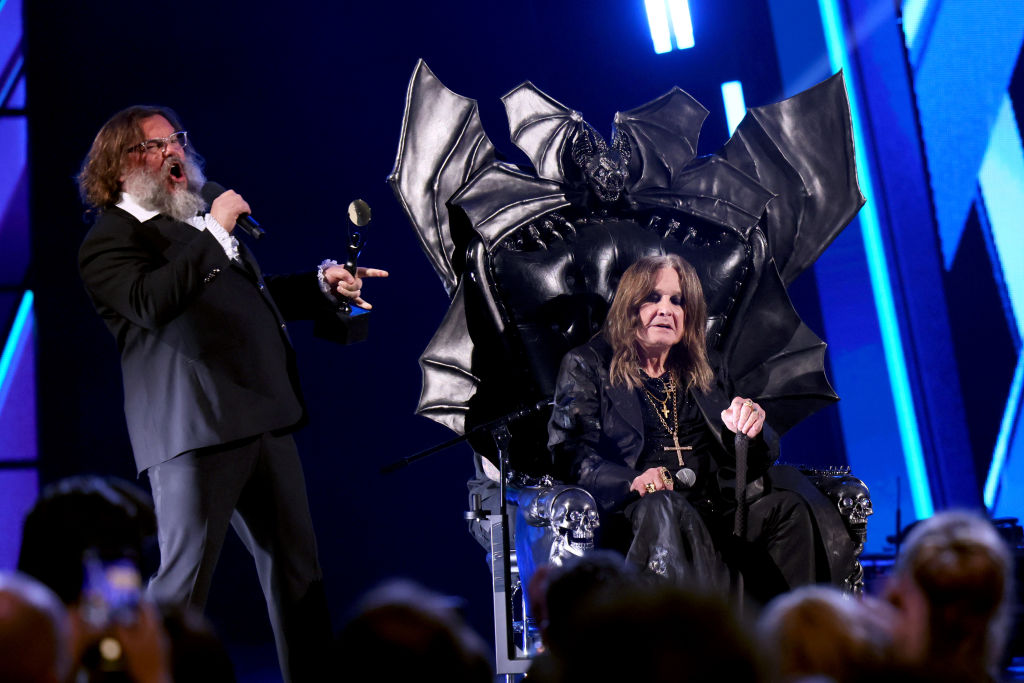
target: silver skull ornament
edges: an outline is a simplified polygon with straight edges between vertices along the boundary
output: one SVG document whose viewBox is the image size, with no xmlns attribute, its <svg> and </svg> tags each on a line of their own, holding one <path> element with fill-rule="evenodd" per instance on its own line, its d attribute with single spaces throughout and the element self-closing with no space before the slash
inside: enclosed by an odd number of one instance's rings
<svg viewBox="0 0 1024 683">
<path fill-rule="evenodd" d="M 550 550 L 549 561 L 558 566 L 570 556 L 579 556 L 594 548 L 596 531 L 600 525 L 600 519 L 592 496 L 584 490 L 574 487 L 567 487 L 552 499 L 550 510 L 550 525 L 556 536 Z"/>
<path fill-rule="evenodd" d="M 864 543 L 866 536 L 867 517 L 873 514 L 873 508 L 868 488 L 859 478 L 848 475 L 836 479 L 826 487 L 826 491 L 836 506 L 847 527 L 852 538 L 860 544 Z"/>
</svg>

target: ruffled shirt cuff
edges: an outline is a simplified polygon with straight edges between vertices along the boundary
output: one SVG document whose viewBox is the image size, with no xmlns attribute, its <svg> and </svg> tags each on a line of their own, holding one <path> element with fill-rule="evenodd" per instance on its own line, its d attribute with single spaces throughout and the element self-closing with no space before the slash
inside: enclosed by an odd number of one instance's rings
<svg viewBox="0 0 1024 683">
<path fill-rule="evenodd" d="M 196 216 L 188 221 L 192 226 L 200 230 L 206 230 L 215 238 L 222 248 L 229 259 L 236 260 L 240 260 L 239 248 L 237 239 L 226 230 L 210 213 L 206 213 L 205 216 Z"/>
<path fill-rule="evenodd" d="M 340 305 L 347 299 L 339 294 L 329 285 L 326 279 L 324 271 L 329 267 L 339 265 L 338 262 L 332 259 L 325 259 L 319 265 L 317 271 L 317 275 L 319 286 L 321 291 L 330 301 L 336 305 Z"/>
</svg>

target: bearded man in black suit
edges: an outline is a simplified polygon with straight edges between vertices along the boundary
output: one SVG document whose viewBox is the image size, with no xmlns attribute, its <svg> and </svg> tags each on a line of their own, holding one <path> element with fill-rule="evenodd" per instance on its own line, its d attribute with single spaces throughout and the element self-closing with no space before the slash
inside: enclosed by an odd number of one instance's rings
<svg viewBox="0 0 1024 683">
<path fill-rule="evenodd" d="M 228 526 L 235 529 L 255 559 L 286 680 L 314 680 L 330 641 L 331 629 L 300 461 L 291 434 L 306 418 L 285 319 L 316 319 L 341 342 L 353 323 L 344 300 L 367 310 L 370 306 L 361 297 L 362 278 L 388 276 L 383 270 L 359 268 L 354 275 L 331 260 L 304 274 L 265 278 L 249 250 L 232 235 L 239 216 L 250 212 L 242 196 L 228 189 L 208 206 L 201 193 L 205 178 L 176 114 L 167 108 L 134 106 L 115 114 L 99 131 L 79 175 L 79 191 L 97 219 L 80 247 L 79 262 L 82 278 L 95 307 L 115 337 L 121 355 L 126 417 L 137 469 L 149 476 L 157 515 L 161 565 L 149 584 L 149 595 L 159 601 L 203 607 Z"/>
</svg>

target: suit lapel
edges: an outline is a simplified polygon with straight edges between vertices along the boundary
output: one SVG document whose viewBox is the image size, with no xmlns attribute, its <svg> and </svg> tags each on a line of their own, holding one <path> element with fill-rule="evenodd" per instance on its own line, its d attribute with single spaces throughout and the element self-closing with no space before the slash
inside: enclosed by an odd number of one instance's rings
<svg viewBox="0 0 1024 683">
<path fill-rule="evenodd" d="M 197 230 L 188 224 L 180 222 L 166 216 L 159 215 L 140 224 L 151 238 L 160 241 L 159 247 L 162 252 L 172 251 L 173 246 L 186 244 L 196 238 Z"/>
<path fill-rule="evenodd" d="M 255 282 L 260 282 L 263 278 L 262 273 L 254 256 L 245 244 L 239 240 L 238 242 L 239 256 L 240 263 L 232 262 L 232 266 L 247 276 L 247 277 Z"/>
</svg>

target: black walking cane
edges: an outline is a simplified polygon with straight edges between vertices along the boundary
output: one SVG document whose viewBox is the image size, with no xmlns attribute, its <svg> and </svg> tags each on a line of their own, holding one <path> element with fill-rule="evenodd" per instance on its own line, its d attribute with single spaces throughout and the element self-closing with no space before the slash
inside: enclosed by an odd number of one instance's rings
<svg viewBox="0 0 1024 683">
<path fill-rule="evenodd" d="M 746 532 L 746 522 L 747 504 L 746 497 L 748 450 L 749 439 L 744 433 L 736 432 L 734 439 L 734 446 L 736 462 L 735 485 L 735 495 L 736 507 L 734 518 L 733 536 L 741 555 Z M 742 571 L 734 568 L 735 574 L 736 610 L 742 614 L 744 593 L 744 583 Z"/>
</svg>

